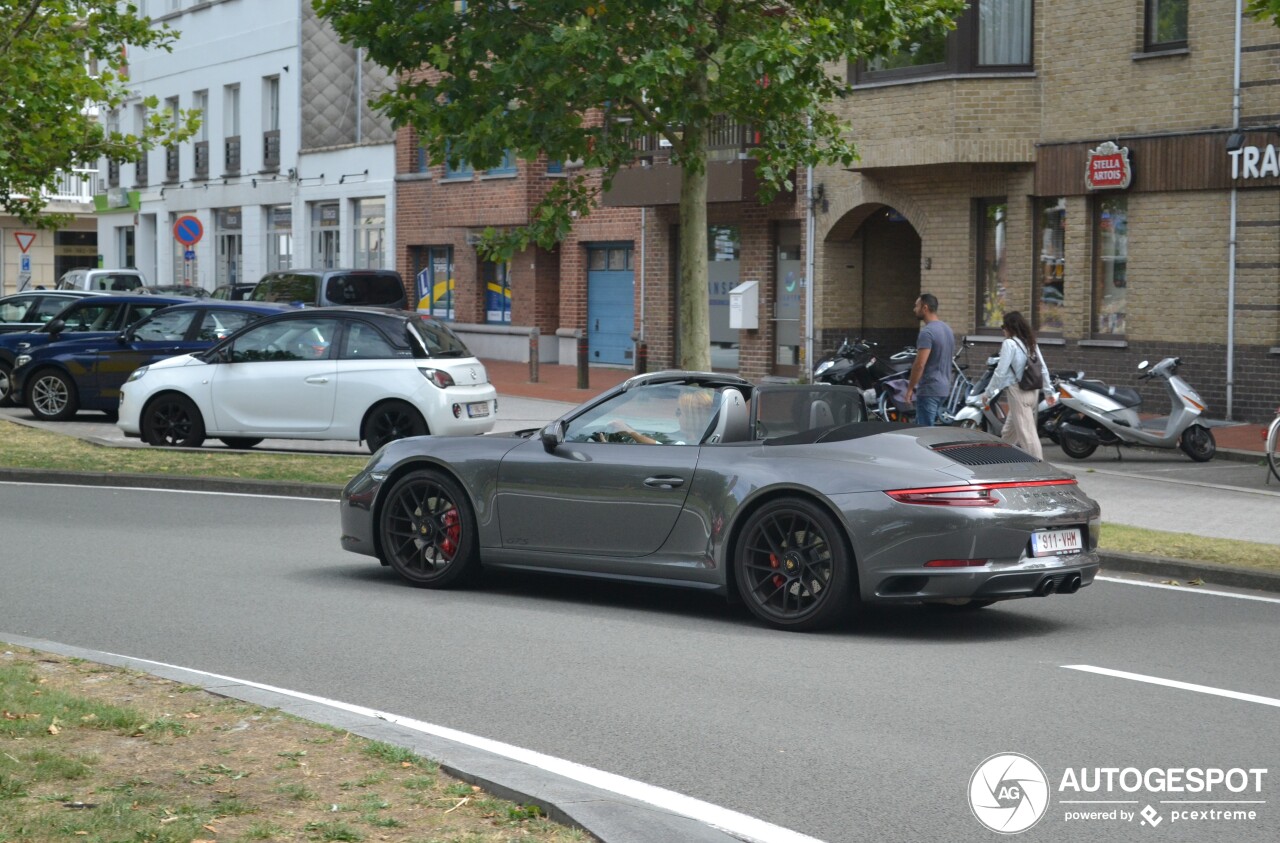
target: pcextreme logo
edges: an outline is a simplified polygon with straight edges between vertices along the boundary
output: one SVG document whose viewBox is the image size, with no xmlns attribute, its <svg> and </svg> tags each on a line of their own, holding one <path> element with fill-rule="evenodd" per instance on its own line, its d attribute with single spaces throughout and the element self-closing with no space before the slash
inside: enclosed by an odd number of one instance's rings
<svg viewBox="0 0 1280 843">
<path fill-rule="evenodd" d="M 1261 795 L 1267 768 L 1245 767 L 1080 767 L 1066 767 L 1057 782 L 1057 800 L 1065 823 L 1134 823 L 1153 830 L 1168 820 L 1170 826 L 1191 823 L 1198 825 L 1256 821 L 1266 801 Z M 1025 755 L 1006 751 L 985 759 L 970 777 L 968 797 L 972 813 L 984 827 L 1002 834 L 1015 834 L 1033 827 L 1047 814 L 1051 795 L 1049 779 L 1041 765 Z"/>
</svg>

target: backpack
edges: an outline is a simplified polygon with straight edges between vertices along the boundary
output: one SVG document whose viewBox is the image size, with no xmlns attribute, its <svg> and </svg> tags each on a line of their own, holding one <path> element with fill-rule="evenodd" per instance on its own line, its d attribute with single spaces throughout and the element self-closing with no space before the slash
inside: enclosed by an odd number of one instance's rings
<svg viewBox="0 0 1280 843">
<path fill-rule="evenodd" d="M 1025 391 L 1040 391 L 1044 386 L 1038 358 L 1036 351 L 1029 351 L 1023 372 L 1018 382 L 1019 388 Z"/>
</svg>

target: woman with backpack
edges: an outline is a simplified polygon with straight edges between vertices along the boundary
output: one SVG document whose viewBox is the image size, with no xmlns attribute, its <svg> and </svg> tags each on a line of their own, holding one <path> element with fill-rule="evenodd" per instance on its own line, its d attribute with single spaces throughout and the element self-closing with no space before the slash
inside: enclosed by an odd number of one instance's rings
<svg viewBox="0 0 1280 843">
<path fill-rule="evenodd" d="M 994 401 L 1003 390 L 1007 404 L 1007 417 L 1000 437 L 1039 459 L 1044 459 L 1036 422 L 1037 407 L 1042 393 L 1052 405 L 1056 399 L 1052 390 L 1050 374 L 1040 353 L 1031 326 L 1019 311 L 1006 313 L 1002 323 L 1004 337 L 996 369 L 981 399 L 987 403 Z"/>
</svg>

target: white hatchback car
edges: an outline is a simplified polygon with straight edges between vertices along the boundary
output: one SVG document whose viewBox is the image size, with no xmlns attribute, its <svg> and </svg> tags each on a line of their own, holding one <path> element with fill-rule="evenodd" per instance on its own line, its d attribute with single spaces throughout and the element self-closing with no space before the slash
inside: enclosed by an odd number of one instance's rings
<svg viewBox="0 0 1280 843">
<path fill-rule="evenodd" d="M 121 391 L 118 425 L 127 436 L 141 437 L 151 445 L 197 447 L 212 436 L 235 448 L 252 447 L 267 438 L 365 441 L 373 452 L 394 439 L 427 434 L 478 434 L 490 431 L 496 422 L 497 396 L 484 368 L 447 325 L 424 314 L 367 307 L 332 307 L 291 311 L 253 323 L 207 351 L 170 358 L 134 371 Z"/>
</svg>

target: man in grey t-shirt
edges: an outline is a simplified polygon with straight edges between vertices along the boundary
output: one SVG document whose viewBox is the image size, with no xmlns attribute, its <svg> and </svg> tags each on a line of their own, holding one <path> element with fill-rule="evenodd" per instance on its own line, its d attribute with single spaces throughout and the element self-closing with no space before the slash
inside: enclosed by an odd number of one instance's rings
<svg viewBox="0 0 1280 843">
<path fill-rule="evenodd" d="M 909 376 L 906 400 L 916 404 L 916 423 L 924 427 L 936 424 L 939 412 L 950 392 L 952 376 L 951 363 L 955 349 L 954 335 L 950 327 L 937 316 L 938 300 L 933 294 L 924 293 L 915 301 L 914 312 L 924 323 L 917 340 L 917 354 Z"/>
</svg>

